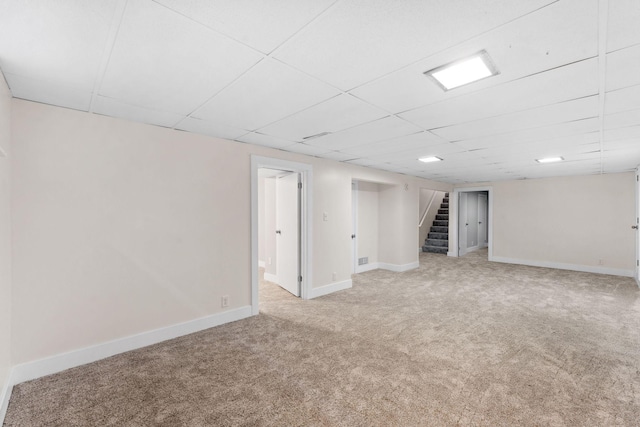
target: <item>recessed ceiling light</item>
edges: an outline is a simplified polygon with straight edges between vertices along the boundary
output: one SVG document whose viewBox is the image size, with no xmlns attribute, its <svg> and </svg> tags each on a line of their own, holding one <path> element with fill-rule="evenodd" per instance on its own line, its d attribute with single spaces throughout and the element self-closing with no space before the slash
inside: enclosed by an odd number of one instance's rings
<svg viewBox="0 0 640 427">
<path fill-rule="evenodd" d="M 442 88 L 446 91 L 492 76 L 499 74 L 499 73 L 486 51 L 483 50 L 471 56 L 436 68 L 423 73 L 431 78 Z"/>
<path fill-rule="evenodd" d="M 442 161 L 444 159 L 435 156 L 432 156 L 428 157 L 423 157 L 418 159 L 419 161 L 427 163 Z"/>
<path fill-rule="evenodd" d="M 549 158 L 536 159 L 536 162 L 541 163 L 551 163 L 563 161 L 565 159 L 562 157 L 547 157 Z"/>
</svg>

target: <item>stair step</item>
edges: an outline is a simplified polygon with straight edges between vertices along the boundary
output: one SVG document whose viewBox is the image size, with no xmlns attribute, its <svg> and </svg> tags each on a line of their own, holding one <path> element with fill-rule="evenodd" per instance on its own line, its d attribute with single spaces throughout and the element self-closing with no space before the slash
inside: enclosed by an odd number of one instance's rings
<svg viewBox="0 0 640 427">
<path fill-rule="evenodd" d="M 449 211 L 448 207 L 443 209 L 438 209 L 438 214 L 447 214 L 448 216 Z"/>
<path fill-rule="evenodd" d="M 433 232 L 429 232 L 427 235 L 427 239 L 436 239 L 447 240 L 448 242 L 448 233 Z"/>
<path fill-rule="evenodd" d="M 424 246 L 444 247 L 448 247 L 448 240 L 438 239 L 434 239 L 428 238 L 426 241 L 426 245 Z"/>
<path fill-rule="evenodd" d="M 440 208 L 444 209 L 448 209 L 449 208 L 449 204 L 447 203 L 442 203 L 440 207 Z"/>
<path fill-rule="evenodd" d="M 448 233 L 448 227 L 442 226 L 435 226 L 435 225 L 430 227 L 430 232 L 441 233 Z"/>
<path fill-rule="evenodd" d="M 443 198 L 442 202 L 440 203 L 449 203 L 449 198 Z"/>
<path fill-rule="evenodd" d="M 435 220 L 448 220 L 448 213 L 444 214 L 436 214 Z"/>
<path fill-rule="evenodd" d="M 438 247 L 426 245 L 422 247 L 423 252 L 435 253 L 442 254 L 447 254 L 449 248 L 445 247 Z"/>
<path fill-rule="evenodd" d="M 433 222 L 433 226 L 449 227 L 448 226 L 448 220 L 434 220 Z"/>
</svg>

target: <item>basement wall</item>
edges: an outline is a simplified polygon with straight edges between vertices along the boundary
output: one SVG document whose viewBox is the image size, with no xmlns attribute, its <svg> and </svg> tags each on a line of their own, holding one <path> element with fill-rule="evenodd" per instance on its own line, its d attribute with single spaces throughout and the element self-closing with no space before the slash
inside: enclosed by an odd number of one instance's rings
<svg viewBox="0 0 640 427">
<path fill-rule="evenodd" d="M 393 225 L 380 236 L 380 244 L 385 244 L 385 262 L 400 266 L 418 264 L 417 241 L 418 191 L 420 187 L 450 191 L 452 185 L 265 148 L 14 99 L 12 105 L 13 165 L 12 169 L 13 237 L 13 364 L 23 363 L 232 310 L 251 306 L 250 158 L 252 154 L 311 164 L 313 168 L 312 256 L 314 288 L 350 280 L 352 267 L 351 181 L 355 179 L 387 184 L 380 196 L 383 216 Z M 221 308 L 221 295 L 229 295 L 229 308 Z M 328 212 L 328 221 L 323 221 L 323 212 Z"/>
<path fill-rule="evenodd" d="M 633 275 L 635 260 L 635 231 L 630 228 L 635 223 L 635 177 L 633 172 L 625 173 L 492 182 L 473 185 L 462 185 L 458 187 L 489 186 L 493 188 L 493 230 L 489 231 L 493 241 L 493 260 L 498 261 L 625 275 Z M 454 251 L 451 242 L 449 250 Z"/>
<path fill-rule="evenodd" d="M 10 172 L 12 156 L 11 149 L 11 95 L 1 71 L 0 72 L 0 423 L 3 418 L 3 403 L 5 403 L 5 393 L 8 392 L 11 363 L 11 317 L 12 311 L 11 246 L 10 187 Z"/>
</svg>

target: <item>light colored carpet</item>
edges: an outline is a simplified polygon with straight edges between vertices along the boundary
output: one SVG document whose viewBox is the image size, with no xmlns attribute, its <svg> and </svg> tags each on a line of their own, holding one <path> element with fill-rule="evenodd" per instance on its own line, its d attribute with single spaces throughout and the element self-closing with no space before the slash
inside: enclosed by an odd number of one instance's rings
<svg viewBox="0 0 640 427">
<path fill-rule="evenodd" d="M 585 426 L 640 425 L 640 293 L 633 279 L 486 262 L 486 250 L 458 259 L 432 254 L 421 254 L 419 269 L 401 274 L 378 270 L 354 276 L 354 288 L 310 301 L 300 301 L 272 284 L 262 283 L 260 315 L 15 386 L 5 422 L 7 426 L 100 426 L 110 425 L 209 426 L 422 426 L 480 425 L 493 426 Z"/>
</svg>

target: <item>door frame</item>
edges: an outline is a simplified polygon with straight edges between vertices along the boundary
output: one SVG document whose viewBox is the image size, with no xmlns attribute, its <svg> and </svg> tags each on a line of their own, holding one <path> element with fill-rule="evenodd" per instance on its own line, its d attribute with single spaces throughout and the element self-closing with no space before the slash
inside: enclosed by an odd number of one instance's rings
<svg viewBox="0 0 640 427">
<path fill-rule="evenodd" d="M 453 257 L 458 257 L 459 252 L 458 231 L 458 210 L 459 194 L 464 193 L 486 191 L 488 194 L 488 228 L 487 232 L 488 244 L 488 260 L 493 261 L 493 186 L 482 186 L 480 187 L 473 187 L 455 188 L 453 191 L 453 197 L 450 197 L 449 226 L 449 235 L 450 249 L 447 255 Z"/>
<path fill-rule="evenodd" d="M 313 198 L 311 190 L 313 186 L 313 174 L 312 165 L 308 164 L 255 155 L 251 155 L 251 251 L 251 303 L 253 316 L 259 314 L 259 269 L 258 224 L 258 169 L 267 168 L 299 173 L 302 186 L 302 191 L 300 205 L 300 272 L 302 279 L 300 285 L 301 299 L 311 299 L 312 279 L 312 226 Z"/>
<path fill-rule="evenodd" d="M 356 235 L 352 239 L 352 274 L 356 274 L 358 269 L 357 246 L 358 232 L 358 181 L 352 180 L 351 188 L 352 190 L 352 235 Z"/>
<path fill-rule="evenodd" d="M 635 200 L 636 214 L 636 226 L 640 226 L 640 165 L 636 170 Z M 638 287 L 640 287 L 640 230 L 636 228 L 636 256 L 635 277 Z"/>
</svg>

